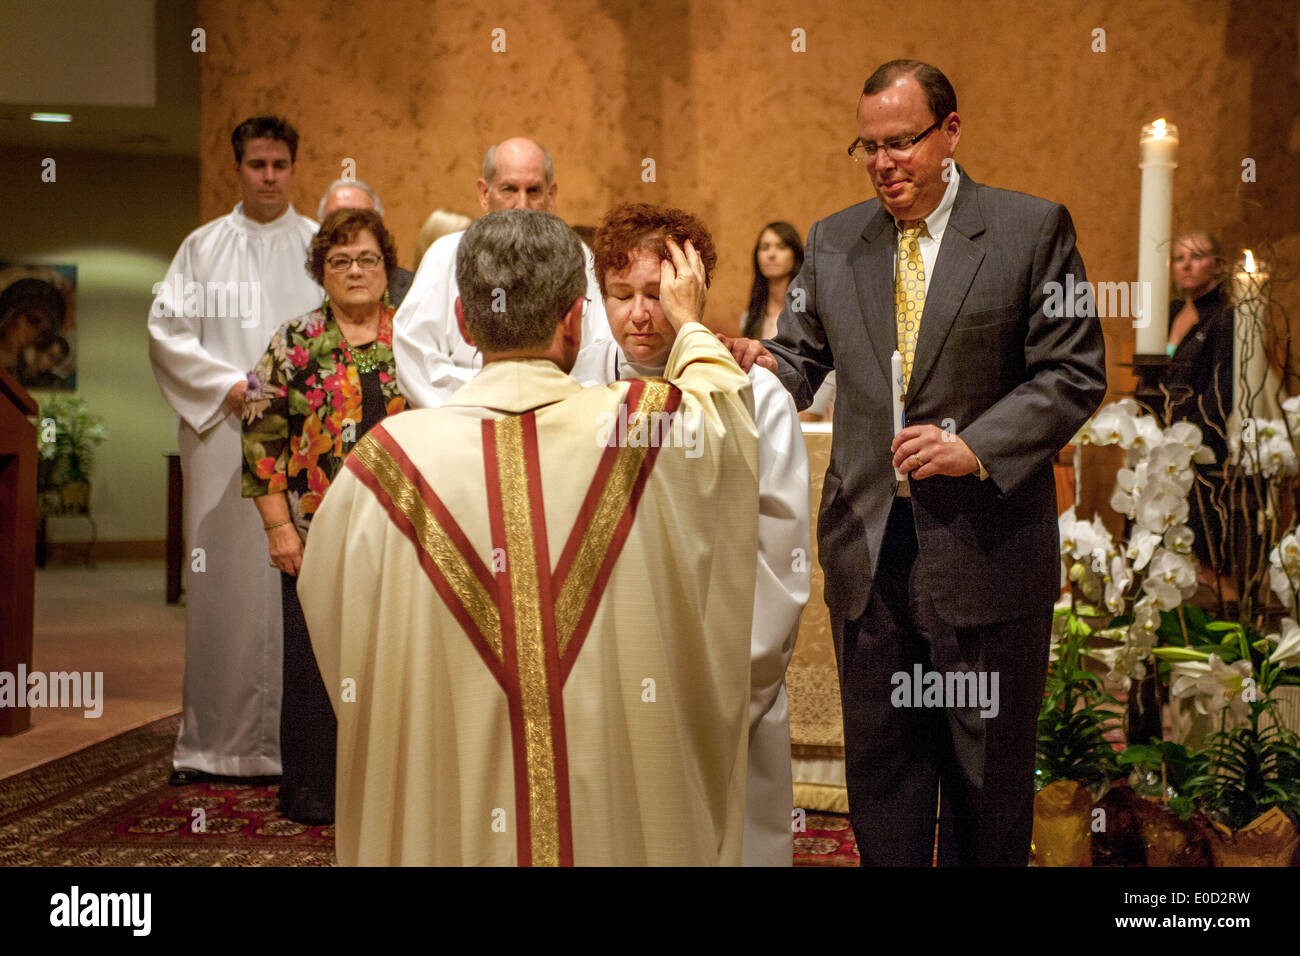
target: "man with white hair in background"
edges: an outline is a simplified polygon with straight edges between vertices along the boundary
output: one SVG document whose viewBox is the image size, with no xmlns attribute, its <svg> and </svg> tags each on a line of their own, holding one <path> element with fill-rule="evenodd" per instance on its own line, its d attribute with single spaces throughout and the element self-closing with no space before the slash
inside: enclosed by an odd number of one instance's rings
<svg viewBox="0 0 1300 956">
<path fill-rule="evenodd" d="M 408 295 L 395 315 L 393 347 L 400 387 L 411 408 L 437 407 L 473 376 L 482 363 L 478 349 L 467 343 L 458 330 L 453 306 L 459 294 L 455 273 L 457 251 L 464 233 L 458 232 L 435 241 L 420 262 Z M 552 211 L 558 194 L 552 157 L 540 144 L 526 137 L 511 137 L 488 149 L 477 185 L 479 204 L 485 212 L 513 209 Z M 570 374 L 579 382 L 599 380 L 605 353 L 604 344 L 611 338 L 589 248 L 583 245 L 587 280 L 585 309 L 582 321 L 582 348 Z"/>
<path fill-rule="evenodd" d="M 340 209 L 348 208 L 373 210 L 382 218 L 385 212 L 382 202 L 374 189 L 361 180 L 342 178 L 330 183 L 318 204 L 318 220 L 323 221 L 330 214 Z M 399 266 L 389 277 L 386 293 L 389 303 L 395 308 L 400 307 L 412 283 L 414 273 Z"/>
</svg>

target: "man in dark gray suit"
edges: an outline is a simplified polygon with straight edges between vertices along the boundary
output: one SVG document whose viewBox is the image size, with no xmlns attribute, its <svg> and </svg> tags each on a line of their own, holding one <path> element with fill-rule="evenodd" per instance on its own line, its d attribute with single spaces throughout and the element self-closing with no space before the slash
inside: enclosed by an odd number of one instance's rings
<svg viewBox="0 0 1300 956">
<path fill-rule="evenodd" d="M 804 266 L 791 285 L 774 340 L 731 343 L 744 368 L 756 359 L 776 372 L 802 409 L 832 368 L 839 379 L 832 454 L 823 489 L 818 532 L 841 678 L 850 812 L 864 865 L 929 865 L 939 811 L 939 862 L 964 865 L 1026 865 L 1031 832 L 1036 719 L 1044 688 L 1053 603 L 1059 592 L 1059 552 L 1052 458 L 1103 400 L 1106 388 L 1103 336 L 1092 309 L 1048 307 L 1053 282 L 1086 281 L 1070 216 L 1058 203 L 974 183 L 951 159 L 962 132 L 952 86 L 938 69 L 915 60 L 886 63 L 867 80 L 858 108 L 858 135 L 849 151 L 869 172 L 878 197 L 818 221 L 809 232 Z M 894 434 L 890 360 L 897 349 L 903 370 L 905 427 Z"/>
</svg>

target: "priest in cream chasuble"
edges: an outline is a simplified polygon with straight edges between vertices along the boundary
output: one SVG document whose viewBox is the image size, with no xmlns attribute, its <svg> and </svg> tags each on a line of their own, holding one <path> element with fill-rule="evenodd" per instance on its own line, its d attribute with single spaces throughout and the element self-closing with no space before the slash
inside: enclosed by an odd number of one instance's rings
<svg viewBox="0 0 1300 956">
<path fill-rule="evenodd" d="M 744 820 L 751 619 L 757 548 L 757 450 L 750 381 L 708 330 L 694 321 L 704 304 L 702 268 L 695 299 L 667 288 L 665 306 L 681 329 L 662 378 L 584 389 L 568 376 L 581 334 L 583 258 L 577 240 L 529 230 L 566 226 L 545 213 L 494 212 L 471 227 L 464 242 L 479 244 L 505 225 L 523 263 L 555 259 L 555 241 L 579 283 L 554 335 L 567 340 L 563 361 L 535 358 L 492 360 L 467 306 L 466 323 L 485 354 L 484 369 L 443 407 L 392 416 L 359 443 L 314 521 L 298 586 L 318 660 L 339 719 L 336 840 L 340 863 L 466 865 L 740 864 Z M 680 285 L 693 280 L 682 252 L 674 249 Z M 531 292 L 525 283 L 505 289 L 507 302 Z M 490 269 L 485 291 L 509 285 Z M 476 298 L 461 275 L 462 298 Z"/>
</svg>

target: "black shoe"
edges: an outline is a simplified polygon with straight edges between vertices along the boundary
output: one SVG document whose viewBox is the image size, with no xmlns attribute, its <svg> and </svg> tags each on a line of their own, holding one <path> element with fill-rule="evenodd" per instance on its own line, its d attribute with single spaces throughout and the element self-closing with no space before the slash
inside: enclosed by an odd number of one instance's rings
<svg viewBox="0 0 1300 956">
<path fill-rule="evenodd" d="M 277 808 L 281 816 L 294 822 L 307 826 L 325 826 L 334 824 L 334 814 L 332 808 L 328 809 L 318 803 L 305 803 L 300 800 L 293 802 L 292 807 L 283 800 L 279 800 Z"/>
<path fill-rule="evenodd" d="M 216 779 L 212 775 L 200 770 L 185 768 L 173 770 L 169 778 L 169 784 L 173 786 L 183 786 Z"/>
</svg>

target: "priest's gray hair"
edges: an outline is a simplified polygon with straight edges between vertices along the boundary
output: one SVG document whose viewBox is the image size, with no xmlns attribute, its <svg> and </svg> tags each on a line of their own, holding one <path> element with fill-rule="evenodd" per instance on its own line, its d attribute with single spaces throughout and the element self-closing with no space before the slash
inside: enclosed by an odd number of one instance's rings
<svg viewBox="0 0 1300 956">
<path fill-rule="evenodd" d="M 482 171 L 482 178 L 490 185 L 494 184 L 496 172 L 495 157 L 497 145 L 490 146 L 485 155 Z M 539 143 L 531 139 L 527 140 L 541 150 L 544 156 L 544 170 L 545 184 L 548 189 L 554 181 L 554 164 L 551 154 Z"/>
<path fill-rule="evenodd" d="M 574 302 L 584 296 L 587 282 L 582 244 L 570 227 L 559 218 L 543 211 L 505 210 L 484 215 L 469 226 L 457 249 L 456 274 L 465 322 L 476 345 L 484 352 L 493 353 L 548 347 L 554 338 L 556 326 Z"/>
<path fill-rule="evenodd" d="M 373 203 L 375 212 L 383 219 L 384 213 L 384 207 L 376 191 L 362 180 L 341 178 L 332 182 L 323 194 L 318 205 L 317 216 L 318 220 L 323 220 L 325 216 L 325 207 L 331 195 L 337 190 L 343 187 L 355 187 L 366 193 Z"/>
</svg>

